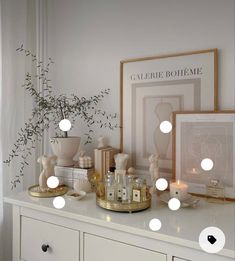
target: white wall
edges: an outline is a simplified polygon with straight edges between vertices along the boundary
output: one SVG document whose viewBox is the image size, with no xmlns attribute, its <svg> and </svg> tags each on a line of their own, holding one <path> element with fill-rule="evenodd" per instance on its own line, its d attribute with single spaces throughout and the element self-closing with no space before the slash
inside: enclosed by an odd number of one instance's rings
<svg viewBox="0 0 235 261">
<path fill-rule="evenodd" d="M 55 61 L 53 72 L 53 82 L 58 92 L 70 93 L 74 92 L 84 95 L 89 95 L 103 88 L 111 88 L 111 94 L 106 101 L 106 107 L 111 111 L 119 111 L 119 62 L 124 59 L 195 50 L 214 48 L 219 48 L 219 109 L 234 109 L 234 38 L 235 33 L 234 16 L 234 0 L 223 1 L 219 0 L 129 0 L 49 0 L 48 5 L 48 53 Z M 119 145 L 119 132 L 117 131 L 111 135 L 113 145 Z M 78 126 L 76 132 L 81 131 Z"/>
<path fill-rule="evenodd" d="M 3 182 L 2 171 L 2 167 L 0 167 L 0 260 L 2 260 L 3 256 L 3 252 L 1 251 L 3 244 L 3 193 L 2 186 Z M 2 99 L 2 22 L 0 18 L 0 102 Z M 0 139 L 0 160 L 2 163 L 2 143 Z M 0 137 L 2 137 L 2 128 L 0 128 Z M 0 15 L 1 13 L 2 5 L 0 1 Z M 0 123 L 2 119 L 0 112 Z M 1 112 L 1 108 L 0 106 L 0 110 Z"/>
<path fill-rule="evenodd" d="M 71 93 L 75 92 L 82 95 L 91 95 L 104 88 L 111 88 L 111 94 L 103 105 L 111 112 L 119 112 L 119 90 L 120 84 L 119 77 L 119 64 L 120 60 L 132 58 L 211 48 L 219 48 L 219 103 L 220 109 L 233 109 L 235 97 L 234 89 L 235 77 L 235 61 L 234 57 L 235 43 L 235 4 L 233 0 L 142 0 L 48 0 L 48 30 L 47 35 L 48 53 L 55 61 L 52 77 L 57 92 Z M 23 60 L 14 60 L 14 51 L 17 44 L 25 39 L 30 42 L 30 30 L 33 31 L 34 15 L 30 10 L 27 15 L 26 6 L 34 1 L 28 0 L 2 0 L 4 5 L 2 10 L 5 18 L 3 26 L 4 39 L 3 47 L 7 47 L 8 52 L 4 49 L 5 60 L 4 69 L 13 68 L 15 77 L 5 77 L 8 82 L 4 89 L 4 95 L 11 91 L 8 86 L 15 87 L 20 85 L 22 79 L 16 75 L 21 75 L 25 65 Z M 9 209 L 4 214 L 6 219 L 4 241 L 5 256 L 3 260 L 10 260 L 11 253 L 10 244 L 11 239 L 10 232 L 11 228 L 10 217 L 11 213 Z M 13 91 L 12 103 L 6 102 L 9 107 L 13 105 L 17 114 L 23 116 L 25 108 L 19 102 L 17 110 L 15 100 L 19 101 L 20 94 Z M 115 131 L 112 135 L 112 145 L 119 146 L 119 131 Z M 8 176 L 4 176 L 4 180 L 0 182 L 4 182 L 4 194 L 10 193 Z M 23 118 L 19 118 L 14 123 L 13 118 L 10 130 L 15 131 Z M 78 125 L 74 132 L 81 133 L 83 128 Z M 27 187 L 29 182 L 25 182 L 24 187 Z M 97 136 L 102 133 L 97 130 Z"/>
<path fill-rule="evenodd" d="M 17 133 L 21 127 L 23 127 L 25 121 L 31 113 L 32 102 L 21 86 L 24 82 L 25 71 L 31 72 L 31 65 L 26 62 L 25 56 L 16 52 L 16 48 L 23 43 L 27 49 L 33 50 L 35 43 L 35 2 L 31 0 L 1 0 L 1 46 L 2 56 L 0 57 L 2 65 L 2 75 L 0 103 L 1 122 L 0 165 L 0 236 L 4 239 L 0 244 L 0 260 L 7 261 L 12 260 L 11 256 L 12 234 L 12 207 L 7 204 L 3 204 L 1 196 L 5 196 L 27 189 L 30 185 L 35 184 L 35 176 L 34 161 L 29 161 L 31 168 L 26 169 L 24 179 L 12 192 L 11 187 L 11 182 L 17 173 L 19 175 L 19 159 L 16 158 L 9 168 L 2 161 L 6 159 L 13 146 L 13 142 L 17 137 Z M 3 223 L 2 216 L 4 217 Z M 3 205 L 3 210 L 1 207 Z"/>
</svg>

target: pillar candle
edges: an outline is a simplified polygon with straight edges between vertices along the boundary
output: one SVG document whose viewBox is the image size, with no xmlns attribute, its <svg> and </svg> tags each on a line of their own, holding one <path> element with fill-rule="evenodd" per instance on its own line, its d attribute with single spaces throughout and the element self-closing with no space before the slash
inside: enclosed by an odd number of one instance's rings
<svg viewBox="0 0 235 261">
<path fill-rule="evenodd" d="M 181 201 L 185 200 L 187 198 L 188 194 L 188 186 L 185 182 L 184 184 L 183 182 L 178 180 L 177 182 L 170 183 L 170 196 L 176 198 L 177 198 Z"/>
</svg>

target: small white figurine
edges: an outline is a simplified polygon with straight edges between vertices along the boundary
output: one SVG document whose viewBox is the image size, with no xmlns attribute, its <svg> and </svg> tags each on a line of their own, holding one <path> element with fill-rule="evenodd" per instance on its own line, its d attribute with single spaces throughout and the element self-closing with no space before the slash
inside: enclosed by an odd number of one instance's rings
<svg viewBox="0 0 235 261">
<path fill-rule="evenodd" d="M 157 154 L 153 154 L 148 158 L 150 159 L 148 159 L 150 163 L 149 170 L 151 178 L 152 184 L 156 183 L 155 182 L 159 177 L 159 163 L 158 165 L 159 156 Z"/>
<path fill-rule="evenodd" d="M 106 138 L 102 136 L 101 135 L 98 139 L 98 144 L 97 148 L 99 149 L 108 147 L 108 142 L 107 138 Z"/>
<path fill-rule="evenodd" d="M 42 164 L 43 168 L 42 172 L 40 173 L 39 180 L 39 186 L 42 192 L 48 189 L 47 183 L 47 179 L 51 176 L 53 176 L 55 175 L 54 171 L 54 167 L 56 163 L 57 156 L 53 155 L 54 156 L 48 156 L 44 155 L 40 157 L 39 157 L 37 161 L 37 162 Z"/>
<path fill-rule="evenodd" d="M 116 169 L 117 170 L 126 170 L 127 164 L 129 157 L 129 155 L 127 154 L 121 153 L 119 153 L 115 155 L 114 158 L 116 166 L 115 165 Z"/>
</svg>

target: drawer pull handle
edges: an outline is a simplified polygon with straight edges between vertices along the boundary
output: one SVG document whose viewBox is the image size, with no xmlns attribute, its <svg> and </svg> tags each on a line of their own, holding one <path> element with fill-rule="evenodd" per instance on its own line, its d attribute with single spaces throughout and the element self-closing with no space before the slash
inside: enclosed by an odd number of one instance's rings
<svg viewBox="0 0 235 261">
<path fill-rule="evenodd" d="M 49 247 L 49 245 L 43 244 L 41 247 L 41 248 L 43 252 L 47 252 L 47 251 Z"/>
</svg>

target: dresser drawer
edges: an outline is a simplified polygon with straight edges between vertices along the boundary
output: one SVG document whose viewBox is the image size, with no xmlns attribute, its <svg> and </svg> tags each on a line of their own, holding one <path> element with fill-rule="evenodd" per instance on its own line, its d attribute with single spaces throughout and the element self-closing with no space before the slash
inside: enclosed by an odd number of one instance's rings
<svg viewBox="0 0 235 261">
<path fill-rule="evenodd" d="M 111 240 L 97 236 L 88 234 L 85 234 L 84 241 L 84 261 L 119 261 L 123 260 L 124 261 L 128 260 L 133 261 L 144 261 L 142 260 L 151 261 L 166 261 L 167 259 L 165 254 L 149 250 L 142 248 Z"/>
<path fill-rule="evenodd" d="M 72 261 L 79 261 L 79 232 L 75 230 L 70 229 L 60 226 L 49 223 L 43 222 L 32 218 L 22 217 L 21 220 L 21 259 L 27 261 L 63 261 L 67 260 Z M 44 251 L 41 249 L 44 244 Z"/>
<path fill-rule="evenodd" d="M 191 261 L 189 260 L 188 260 L 177 257 L 174 256 L 172 260 L 175 261 Z"/>
</svg>

